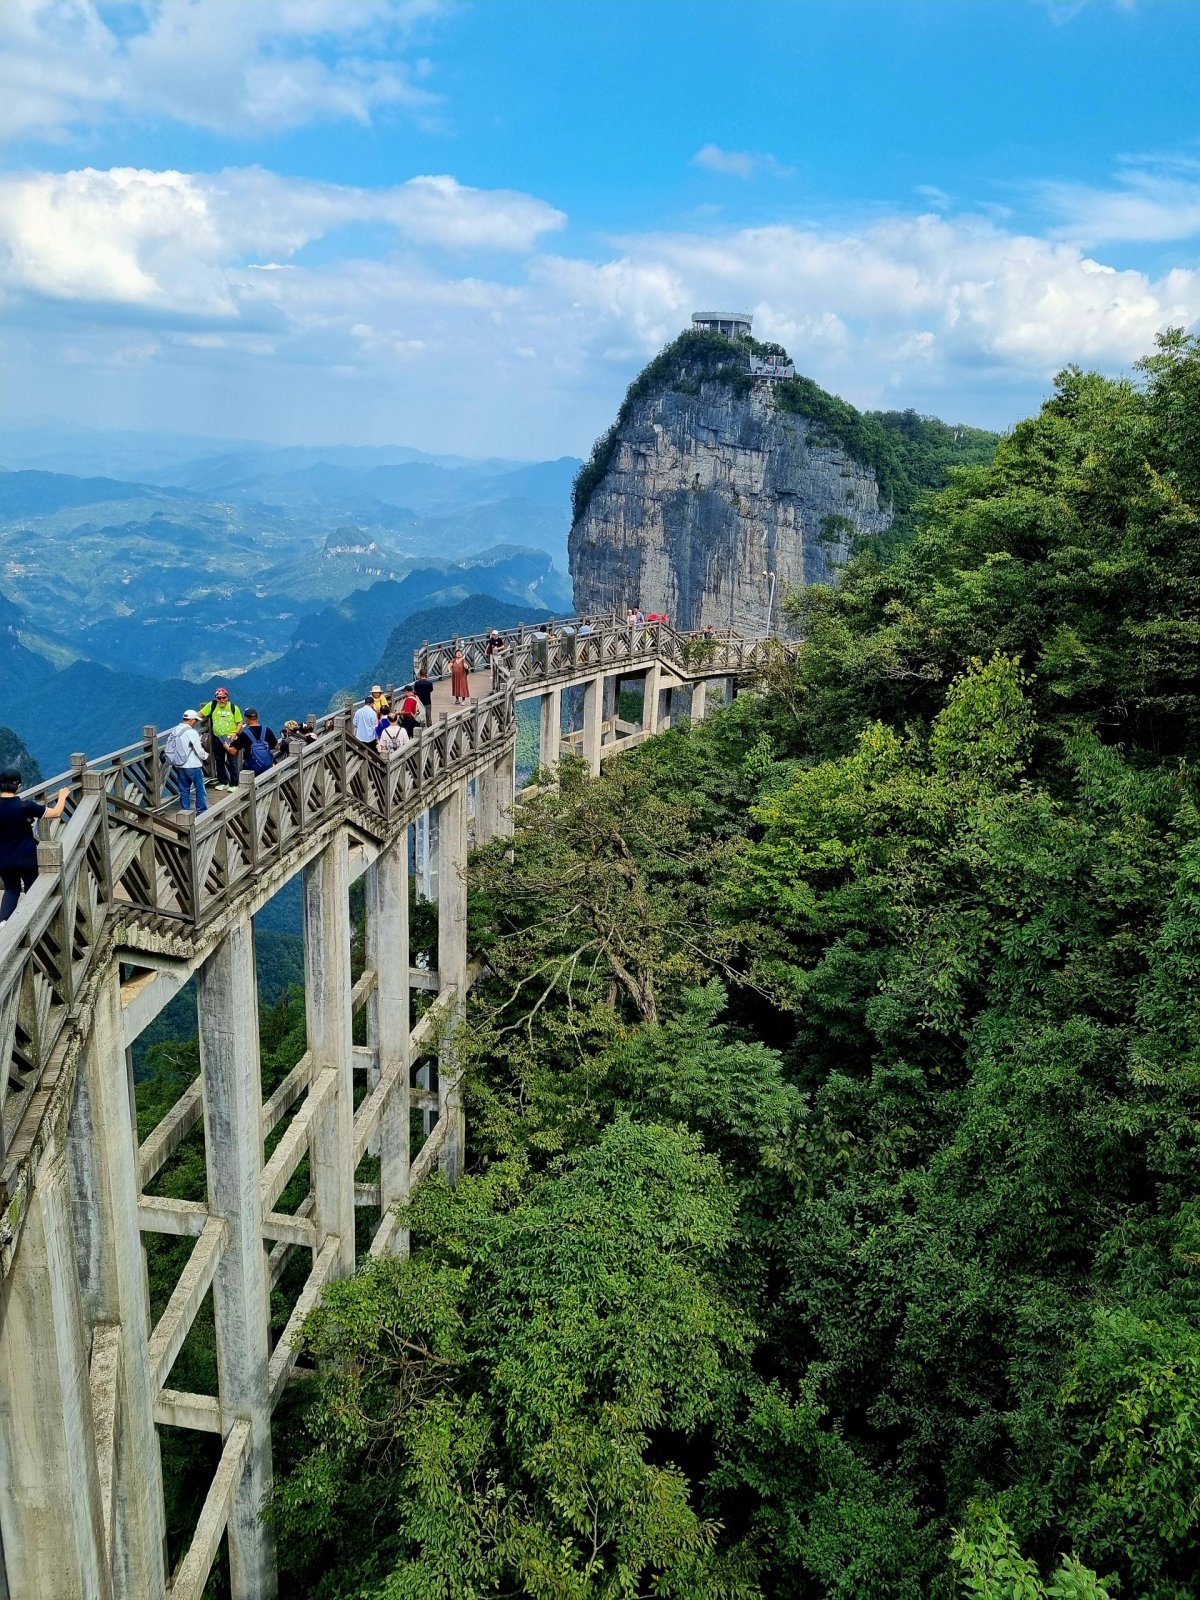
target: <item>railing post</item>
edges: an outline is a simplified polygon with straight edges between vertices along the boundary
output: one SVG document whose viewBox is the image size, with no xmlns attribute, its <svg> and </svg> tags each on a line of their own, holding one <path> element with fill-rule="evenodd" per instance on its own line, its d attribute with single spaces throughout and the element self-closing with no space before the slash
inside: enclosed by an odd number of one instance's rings
<svg viewBox="0 0 1200 1600">
<path fill-rule="evenodd" d="M 239 775 L 238 802 L 244 808 L 247 820 L 247 841 L 250 869 L 252 873 L 257 873 L 259 864 L 258 810 L 255 783 L 256 775 L 250 770 L 243 769 Z"/>
<path fill-rule="evenodd" d="M 152 807 L 158 807 L 162 802 L 168 777 L 158 757 L 157 741 L 158 731 L 154 725 L 143 725 L 144 762 L 147 780 L 147 800 Z"/>
<path fill-rule="evenodd" d="M 108 802 L 104 776 L 100 773 L 85 771 L 81 775 L 81 788 L 83 796 L 95 795 L 98 805 L 100 841 L 101 878 L 105 902 L 112 901 L 113 879 Z"/>
</svg>

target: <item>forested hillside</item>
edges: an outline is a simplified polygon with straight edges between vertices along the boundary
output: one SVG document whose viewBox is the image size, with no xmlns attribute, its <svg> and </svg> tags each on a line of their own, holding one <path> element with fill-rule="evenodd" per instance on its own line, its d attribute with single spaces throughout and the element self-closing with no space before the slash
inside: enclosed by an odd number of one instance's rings
<svg viewBox="0 0 1200 1600">
<path fill-rule="evenodd" d="M 1194 1594 L 1200 1535 L 1199 1139 L 1200 821 L 1196 789 L 1200 567 L 1200 352 L 1175 335 L 1129 384 L 1067 371 L 1047 407 L 1002 442 L 993 465 L 957 474 L 890 566 L 862 556 L 837 588 L 805 596 L 806 647 L 769 684 L 696 729 L 675 728 L 589 782 L 572 767 L 473 868 L 472 929 L 492 973 L 472 998 L 467 1035 L 471 1172 L 455 1191 L 429 1181 L 413 1205 L 414 1254 L 333 1286 L 308 1326 L 319 1378 L 306 1413 L 277 1444 L 279 1549 L 288 1592 L 314 1597 L 621 1596 L 1136 1596 L 1167 1600 Z"/>
</svg>

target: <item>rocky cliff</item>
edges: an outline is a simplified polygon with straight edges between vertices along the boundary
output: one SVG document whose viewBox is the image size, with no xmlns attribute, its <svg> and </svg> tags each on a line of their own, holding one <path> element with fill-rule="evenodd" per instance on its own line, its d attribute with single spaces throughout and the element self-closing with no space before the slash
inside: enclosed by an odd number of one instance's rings
<svg viewBox="0 0 1200 1600">
<path fill-rule="evenodd" d="M 730 341 L 686 335 L 666 350 L 634 384 L 611 433 L 601 440 L 576 489 L 576 516 L 568 542 L 577 613 L 623 611 L 630 603 L 665 613 L 682 629 L 711 625 L 754 633 L 766 628 L 772 573 L 776 574 L 774 621 L 780 627 L 782 598 L 789 587 L 827 581 L 843 561 L 854 535 L 879 533 L 891 523 L 892 506 L 882 502 L 875 470 L 852 454 L 825 422 L 785 408 L 784 397 L 768 385 L 749 382 L 745 348 Z"/>
</svg>

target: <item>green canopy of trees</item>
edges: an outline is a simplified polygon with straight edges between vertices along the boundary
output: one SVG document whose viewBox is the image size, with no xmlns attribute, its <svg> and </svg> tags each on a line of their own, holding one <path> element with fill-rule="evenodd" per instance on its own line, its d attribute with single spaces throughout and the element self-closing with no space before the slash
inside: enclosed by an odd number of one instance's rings
<svg viewBox="0 0 1200 1600">
<path fill-rule="evenodd" d="M 1184 1600 L 1200 1563 L 1200 810 L 1197 805 L 1200 590 L 1200 349 L 1173 334 L 1132 383 L 1065 372 L 1051 402 L 1001 444 L 993 465 L 963 470 L 923 508 L 914 540 L 888 564 L 864 554 L 836 588 L 796 599 L 807 643 L 774 665 L 768 687 L 694 728 L 676 727 L 589 781 L 572 765 L 472 867 L 472 937 L 490 961 L 463 1030 L 471 1169 L 454 1190 L 429 1180 L 411 1206 L 412 1259 L 375 1263 L 330 1290 L 309 1323 L 310 1401 L 277 1443 L 276 1519 L 286 1592 L 324 1600 L 483 1597 L 1127 1597 Z"/>
</svg>

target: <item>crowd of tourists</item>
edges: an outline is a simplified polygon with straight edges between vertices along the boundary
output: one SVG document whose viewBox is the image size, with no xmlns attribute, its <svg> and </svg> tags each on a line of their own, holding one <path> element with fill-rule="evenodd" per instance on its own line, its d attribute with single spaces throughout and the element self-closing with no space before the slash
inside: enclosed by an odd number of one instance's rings
<svg viewBox="0 0 1200 1600">
<path fill-rule="evenodd" d="M 278 733 L 263 723 L 256 707 L 239 708 L 226 687 L 219 687 L 206 704 L 185 710 L 179 723 L 167 733 L 161 757 L 178 790 L 180 811 L 201 814 L 208 809 L 208 794 L 235 790 L 242 772 L 260 775 L 271 769 L 280 746 L 312 742 L 321 735 L 314 723 L 288 719 Z M 36 824 L 62 817 L 70 792 L 63 787 L 50 805 L 20 797 L 21 773 L 0 770 L 0 924 L 11 918 L 20 897 L 36 880 L 38 870 Z M 350 722 L 355 740 L 372 746 L 384 759 L 396 756 L 419 730 L 432 721 L 433 681 L 425 669 L 396 693 L 394 707 L 381 685 L 375 684 L 354 711 Z M 468 665 L 462 648 L 455 648 L 449 671 L 451 697 L 456 705 L 466 704 L 471 696 Z M 486 663 L 503 665 L 509 645 L 499 630 L 490 630 L 482 654 Z M 625 620 L 630 628 L 668 620 L 666 616 L 630 607 Z M 560 640 L 553 621 L 547 620 L 534 628 L 532 638 L 543 646 Z M 560 635 L 588 636 L 596 631 L 586 616 L 574 624 L 564 624 Z M 335 726 L 330 717 L 320 733 Z"/>
</svg>

